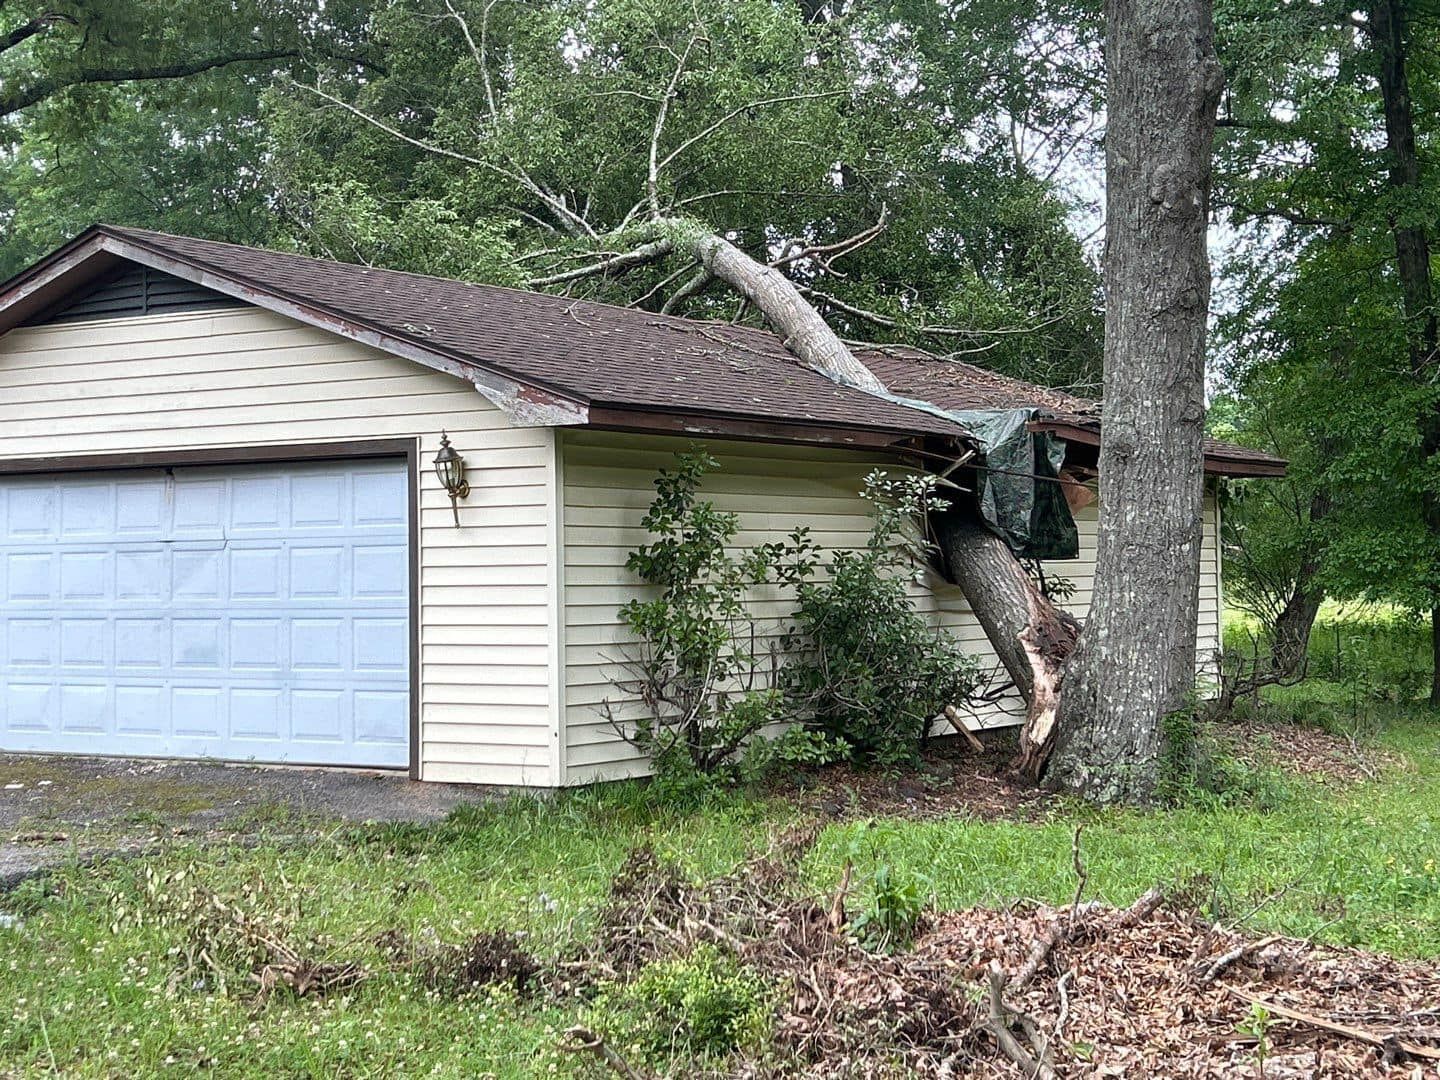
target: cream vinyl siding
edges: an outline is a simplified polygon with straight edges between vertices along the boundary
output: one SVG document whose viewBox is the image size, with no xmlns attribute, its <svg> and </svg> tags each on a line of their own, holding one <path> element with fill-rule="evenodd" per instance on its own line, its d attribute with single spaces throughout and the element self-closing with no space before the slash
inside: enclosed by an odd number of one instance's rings
<svg viewBox="0 0 1440 1080">
<path fill-rule="evenodd" d="M 550 429 L 516 428 L 470 384 L 254 307 L 15 328 L 0 339 L 0 459 L 149 451 L 172 451 L 420 437 L 420 657 L 421 775 L 425 780 L 547 786 L 558 783 L 555 607 L 557 483 L 554 434 Z M 429 467 L 443 427 L 467 462 L 473 493 L 461 506 L 462 529 L 455 529 L 449 500 Z"/>
<path fill-rule="evenodd" d="M 646 763 L 616 734 L 605 704 L 619 720 L 635 717 L 642 707 L 614 685 L 625 677 L 623 662 L 633 641 L 617 617 L 618 607 L 641 592 L 624 563 L 628 554 L 648 538 L 640 521 L 653 496 L 653 479 L 690 440 L 574 430 L 562 436 L 564 567 L 564 706 L 565 782 L 573 784 L 644 774 Z M 719 508 L 741 514 L 740 548 L 783 538 L 799 524 L 810 526 L 812 539 L 828 549 L 863 545 L 869 530 L 868 504 L 859 495 L 865 475 L 873 468 L 897 468 L 897 462 L 883 454 L 733 441 L 710 441 L 707 448 L 722 466 L 705 479 L 704 494 Z M 996 661 L 983 632 L 955 588 L 929 572 L 916 590 L 918 603 L 988 666 Z M 1218 621 L 1214 502 L 1207 497 L 1205 543 L 1202 558 L 1200 656 L 1203 663 L 1216 646 Z M 1070 579 L 1077 588 L 1070 605 L 1081 615 L 1090 599 L 1097 515 L 1093 506 L 1080 513 L 1081 558 L 1049 565 L 1049 572 Z M 777 637 L 789 604 L 769 589 L 752 597 L 751 609 L 761 621 L 760 653 Z M 1018 720 L 1018 698 L 977 715 L 972 726 L 1003 726 Z"/>
</svg>

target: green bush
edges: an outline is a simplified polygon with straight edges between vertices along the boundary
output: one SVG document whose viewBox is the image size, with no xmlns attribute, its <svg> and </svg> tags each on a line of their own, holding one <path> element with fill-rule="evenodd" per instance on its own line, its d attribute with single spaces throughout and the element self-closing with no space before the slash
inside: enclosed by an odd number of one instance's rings
<svg viewBox="0 0 1440 1080">
<path fill-rule="evenodd" d="M 739 530 L 739 517 L 697 497 L 702 478 L 719 464 L 699 447 L 678 455 L 674 470 L 662 470 L 655 481 L 656 495 L 642 522 L 652 540 L 629 554 L 626 566 L 655 590 L 650 597 L 630 601 L 621 608 L 620 617 L 642 642 L 617 687 L 643 701 L 647 713 L 626 736 L 651 758 L 657 777 L 671 777 L 677 789 L 692 787 L 696 779 L 718 774 L 733 776 L 750 740 L 768 726 L 785 720 L 784 699 L 760 683 L 768 676 L 752 649 L 756 633 L 745 603 L 747 591 L 784 573 L 793 580 L 804 573 L 813 548 L 803 530 L 796 530 L 788 544 L 762 544 L 737 557 L 730 546 Z M 781 571 L 787 560 L 803 568 Z"/>
<path fill-rule="evenodd" d="M 795 629 L 786 644 L 791 654 L 782 682 L 797 712 L 854 760 L 888 767 L 914 760 L 932 720 L 948 705 L 963 706 L 981 685 L 980 666 L 949 635 L 931 626 L 911 600 L 910 585 L 926 547 L 913 522 L 923 521 L 927 503 L 935 503 L 931 478 L 914 476 L 893 480 L 876 472 L 867 479 L 865 494 L 874 507 L 872 532 L 865 549 L 836 552 L 823 579 L 798 581 Z"/>
<path fill-rule="evenodd" d="M 1157 797 L 1162 804 L 1174 807 L 1216 808 L 1234 806 L 1246 806 L 1266 811 L 1277 809 L 1294 797 L 1294 781 L 1277 765 L 1251 763 L 1237 756 L 1219 728 L 1203 719 L 1198 704 L 1172 714 L 1163 721 L 1165 738 Z"/>
<path fill-rule="evenodd" d="M 650 1065 L 662 1066 L 678 1056 L 690 1061 L 713 1062 L 743 1048 L 760 1048 L 766 1043 L 771 1028 L 776 989 L 764 976 L 711 945 L 699 945 L 687 957 L 650 963 L 629 983 L 608 985 L 592 1004 L 588 1025 L 628 1057 Z"/>
<path fill-rule="evenodd" d="M 933 477 L 870 474 L 863 493 L 872 505 L 872 529 L 864 548 L 836 552 L 825 565 L 803 526 L 784 540 L 734 552 L 740 519 L 699 498 L 701 479 L 718 464 L 700 448 L 692 448 L 657 476 L 655 497 L 642 522 L 652 539 L 631 553 L 626 564 L 653 592 L 622 607 L 620 617 L 641 641 L 616 686 L 644 703 L 645 714 L 626 735 L 652 760 L 656 792 L 667 801 L 695 802 L 715 786 L 762 773 L 778 764 L 815 765 L 844 758 L 889 767 L 914 760 L 932 721 L 948 705 L 965 706 L 982 683 L 979 665 L 917 610 L 909 594 L 929 548 L 918 527 L 933 504 Z M 793 590 L 795 621 L 783 638 L 783 657 L 755 655 L 754 642 L 761 634 L 746 605 L 748 591 L 759 584 Z"/>
</svg>

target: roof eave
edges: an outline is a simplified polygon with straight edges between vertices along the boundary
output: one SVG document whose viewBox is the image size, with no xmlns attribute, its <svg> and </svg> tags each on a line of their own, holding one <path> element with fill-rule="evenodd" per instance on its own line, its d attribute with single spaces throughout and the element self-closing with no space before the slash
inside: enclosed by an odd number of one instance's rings
<svg viewBox="0 0 1440 1080">
<path fill-rule="evenodd" d="M 294 320 L 463 379 L 505 412 L 512 422 L 522 426 L 560 426 L 587 423 L 588 401 L 525 381 L 373 325 L 321 305 L 300 300 L 277 290 L 156 249 L 96 226 L 8 282 L 0 293 L 0 335 L 124 260 L 155 269 Z"/>
<path fill-rule="evenodd" d="M 947 437 L 937 433 L 857 425 L 841 425 L 708 411 L 649 410 L 628 405 L 593 402 L 585 426 L 607 430 L 663 435 L 687 435 L 767 442 L 822 445 L 860 449 L 884 449 L 902 452 L 919 449 L 925 438 Z M 951 437 L 961 442 L 967 441 L 964 434 L 958 427 Z"/>
<path fill-rule="evenodd" d="M 1238 457 L 1206 453 L 1204 457 L 1204 471 L 1208 475 L 1236 478 L 1272 478 L 1286 476 L 1288 462 L 1258 453 L 1254 456 Z M 1059 420 L 1041 418 L 1031 422 L 1028 427 L 1034 431 L 1050 431 L 1068 440 L 1097 447 L 1102 443 L 1099 425 L 1086 426 Z"/>
</svg>

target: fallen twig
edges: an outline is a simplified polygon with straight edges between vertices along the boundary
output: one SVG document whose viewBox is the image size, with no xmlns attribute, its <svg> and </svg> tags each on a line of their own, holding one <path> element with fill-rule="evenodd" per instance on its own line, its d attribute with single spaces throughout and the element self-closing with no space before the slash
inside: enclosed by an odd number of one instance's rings
<svg viewBox="0 0 1440 1080">
<path fill-rule="evenodd" d="M 1260 952 L 1283 939 L 1278 934 L 1242 944 L 1217 957 L 1199 976 L 1199 981 L 1202 985 L 1211 982 L 1227 968 L 1244 957 Z"/>
<path fill-rule="evenodd" d="M 1003 997 L 1006 981 L 1004 973 L 997 963 L 992 962 L 988 970 L 989 1004 L 990 1010 L 985 1026 L 994 1036 L 1001 1050 L 1026 1076 L 1038 1080 L 1053 1080 L 1054 1070 L 1046 1061 L 1043 1041 L 1037 1046 L 1033 1024 L 1022 1024 L 1035 1053 L 1022 1046 L 1011 1029 L 1012 1017 L 1022 1021 L 1028 1019 L 1005 1002 Z"/>
<path fill-rule="evenodd" d="M 1376 1046 L 1384 1050 L 1396 1049 L 1411 1057 L 1440 1061 L 1440 1048 L 1427 1047 L 1401 1039 L 1394 1035 L 1383 1036 L 1368 1030 L 1340 1023 L 1300 1011 L 1282 1003 L 1253 994 L 1232 986 L 1226 986 L 1226 991 L 1248 1004 L 1260 1006 L 1275 1015 Z"/>
<path fill-rule="evenodd" d="M 567 1030 L 562 1037 L 561 1048 L 572 1053 L 591 1053 L 615 1073 L 630 1080 L 643 1080 L 642 1076 L 597 1034 L 584 1027 L 576 1026 Z"/>
</svg>

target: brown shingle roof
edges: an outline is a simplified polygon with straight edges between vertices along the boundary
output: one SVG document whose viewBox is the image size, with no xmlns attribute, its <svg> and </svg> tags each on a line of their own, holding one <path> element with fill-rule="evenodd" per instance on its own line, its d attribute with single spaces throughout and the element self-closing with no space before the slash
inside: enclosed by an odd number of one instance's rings
<svg viewBox="0 0 1440 1080">
<path fill-rule="evenodd" d="M 405 273 L 133 229 L 104 227 L 105 231 L 142 246 L 284 294 L 550 390 L 576 397 L 586 403 L 661 411 L 678 410 L 789 422 L 862 427 L 920 434 L 964 435 L 957 424 L 838 385 L 795 361 L 772 334 L 544 294 Z"/>
<path fill-rule="evenodd" d="M 26 297 L 32 282 L 96 237 L 110 237 L 231 283 L 319 311 L 329 322 L 350 323 L 445 358 L 461 370 L 491 371 L 593 409 L 623 409 L 661 415 L 684 414 L 917 435 L 966 436 L 964 429 L 951 420 L 836 384 L 799 363 L 770 331 L 674 317 L 563 297 L 374 268 L 142 230 L 99 225 L 0 288 L 0 298 Z M 918 398 L 950 410 L 1036 407 L 1076 434 L 1098 434 L 1098 408 L 1093 402 L 969 365 L 905 349 L 861 349 L 856 354 L 897 396 Z M 1265 454 L 1211 440 L 1206 455 L 1230 466 L 1216 471 L 1278 471 L 1284 463 Z"/>
</svg>

